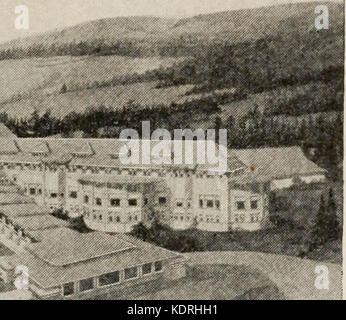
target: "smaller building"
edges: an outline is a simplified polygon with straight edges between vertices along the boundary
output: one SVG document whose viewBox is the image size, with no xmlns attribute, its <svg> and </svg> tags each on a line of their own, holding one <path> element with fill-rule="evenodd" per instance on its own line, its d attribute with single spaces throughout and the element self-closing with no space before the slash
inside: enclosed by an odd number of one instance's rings
<svg viewBox="0 0 346 320">
<path fill-rule="evenodd" d="M 80 233 L 67 227 L 67 223 L 49 214 L 48 210 L 37 205 L 34 200 L 24 195 L 12 184 L 3 178 L 0 187 L 0 241 L 14 251 L 13 255 L 0 257 L 0 278 L 7 283 L 15 282 L 17 266 L 24 266 L 28 269 L 29 289 L 37 296 L 41 298 L 80 298 L 92 296 L 99 293 L 106 292 L 112 288 L 120 291 L 126 288 L 150 281 L 159 281 L 165 278 L 170 279 L 185 277 L 185 258 L 179 254 L 155 246 L 126 235 L 111 235 L 101 232 Z"/>
<path fill-rule="evenodd" d="M 233 150 L 237 157 L 247 166 L 247 170 L 246 174 L 235 178 L 234 182 L 241 185 L 259 183 L 268 183 L 271 191 L 272 190 L 288 188 L 297 182 L 308 183 L 306 184 L 317 182 L 325 182 L 327 170 L 321 168 L 313 162 L 306 158 L 300 147 L 294 147 L 265 148 Z"/>
<path fill-rule="evenodd" d="M 126 288 L 151 281 L 159 281 L 165 279 L 177 279 L 185 276 L 185 257 L 165 249 L 160 248 L 128 236 L 114 236 L 99 232 L 82 233 L 66 228 L 56 228 L 51 230 L 39 231 L 33 234 L 38 241 L 27 245 L 25 252 L 0 258 L 0 276 L 6 281 L 14 281 L 16 265 L 25 265 L 29 271 L 29 287 L 39 298 L 85 298 L 107 292 L 111 289 L 120 292 Z"/>
</svg>

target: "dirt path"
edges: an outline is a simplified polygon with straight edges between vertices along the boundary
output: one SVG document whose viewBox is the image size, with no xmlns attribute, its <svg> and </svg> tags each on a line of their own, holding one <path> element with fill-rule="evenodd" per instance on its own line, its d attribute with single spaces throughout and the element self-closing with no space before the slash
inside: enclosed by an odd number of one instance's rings
<svg viewBox="0 0 346 320">
<path fill-rule="evenodd" d="M 336 299 L 338 300 L 342 298 L 342 266 L 337 264 L 327 263 L 287 256 L 252 252 L 228 252 L 205 252 L 187 253 L 186 256 L 190 259 L 189 264 L 218 264 L 245 265 L 254 268 L 268 276 L 278 287 L 284 294 L 287 299 L 296 300 L 304 299 L 308 300 L 310 299 L 325 300 Z M 315 288 L 315 280 L 316 278 L 315 267 L 319 265 L 324 265 L 328 267 L 329 273 L 329 289 L 320 290 Z"/>
</svg>

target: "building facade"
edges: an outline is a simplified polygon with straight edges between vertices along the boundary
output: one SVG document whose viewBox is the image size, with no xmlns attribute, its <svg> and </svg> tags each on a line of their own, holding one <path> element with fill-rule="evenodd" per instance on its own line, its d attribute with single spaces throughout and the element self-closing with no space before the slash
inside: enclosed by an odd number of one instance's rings
<svg viewBox="0 0 346 320">
<path fill-rule="evenodd" d="M 276 180 L 299 177 L 304 177 L 313 181 L 314 176 L 323 177 L 325 172 L 303 156 L 298 149 L 275 148 L 268 150 L 275 155 L 270 166 L 263 163 L 263 156 L 251 156 L 258 151 L 261 155 L 269 151 L 229 150 L 227 161 L 227 170 L 218 176 L 209 173 L 210 166 L 194 163 L 186 165 L 164 164 L 123 164 L 119 158 L 126 141 L 113 139 L 60 139 L 10 138 L 0 142 L 0 165 L 10 180 L 14 182 L 39 204 L 46 206 L 51 210 L 62 209 L 72 217 L 83 216 L 86 224 L 92 229 L 101 231 L 126 233 L 131 231 L 132 227 L 140 222 L 146 223 L 155 218 L 175 229 L 195 228 L 208 231 L 219 232 L 235 229 L 255 230 L 265 227 L 268 221 L 268 195 L 272 185 Z M 174 155 L 172 150 L 166 157 Z M 156 141 L 148 143 L 155 145 Z M 298 156 L 299 161 L 293 160 Z"/>
</svg>

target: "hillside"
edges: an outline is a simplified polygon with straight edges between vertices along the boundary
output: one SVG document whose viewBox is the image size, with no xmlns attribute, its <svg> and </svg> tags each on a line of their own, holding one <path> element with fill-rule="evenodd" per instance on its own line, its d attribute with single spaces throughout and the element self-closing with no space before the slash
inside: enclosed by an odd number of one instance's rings
<svg viewBox="0 0 346 320">
<path fill-rule="evenodd" d="M 119 40 L 130 39 L 142 40 L 155 37 L 166 31 L 175 24 L 176 19 L 169 19 L 154 17 L 118 17 L 116 18 L 108 18 L 96 20 L 79 24 L 78 25 L 38 35 L 31 36 L 23 39 L 9 41 L 9 42 L 0 45 L 0 50 L 21 47 L 27 47 L 31 45 L 49 45 L 53 44 L 58 45 L 72 43 L 82 41 L 93 41 L 100 39 L 108 43 L 113 43 Z"/>
<path fill-rule="evenodd" d="M 295 30 L 304 33 L 314 30 L 314 21 L 315 17 L 314 10 L 318 2 L 310 3 L 280 5 L 269 7 L 265 7 L 257 9 L 230 11 L 198 16 L 179 20 L 169 32 L 170 35 L 175 37 L 184 36 L 199 36 L 200 38 L 221 39 L 226 39 L 232 43 L 243 42 L 249 40 L 253 40 L 284 33 L 288 34 Z M 342 5 L 334 3 L 328 4 L 329 11 L 331 19 L 329 24 L 333 30 L 341 30 L 343 21 Z"/>
<path fill-rule="evenodd" d="M 33 103 L 29 100 L 35 101 L 38 97 L 50 99 L 53 93 L 58 97 L 63 84 L 67 85 L 67 90 L 78 89 L 90 85 L 133 74 L 141 74 L 151 70 L 168 67 L 175 63 L 181 61 L 181 59 L 168 57 L 164 58 L 156 57 L 136 58 L 112 55 L 114 56 L 83 56 L 75 57 L 67 56 L 43 58 L 31 58 L 7 60 L 0 60 L 0 83 L 4 85 L 0 85 L 0 111 L 7 106 L 11 107 L 12 103 L 20 102 L 27 103 L 28 108 L 33 107 Z"/>
<path fill-rule="evenodd" d="M 67 28 L 29 37 L 21 40 L 14 40 L 0 45 L 0 51 L 19 48 L 27 48 L 31 46 L 44 47 L 75 44 L 79 42 L 94 43 L 96 47 L 101 42 L 108 46 L 114 45 L 119 41 L 128 41 L 139 47 L 148 49 L 143 53 L 150 54 L 157 52 L 162 53 L 167 46 L 177 44 L 188 46 L 197 41 L 227 41 L 231 43 L 237 43 L 285 33 L 289 34 L 295 32 L 301 34 L 314 30 L 314 20 L 316 16 L 314 10 L 318 2 L 309 3 L 280 5 L 255 9 L 240 10 L 201 15 L 182 19 L 169 19 L 154 17 L 127 17 L 109 18 L 91 21 Z M 328 3 L 330 18 L 330 32 L 342 31 L 343 25 L 343 8 L 341 4 L 333 3 Z M 152 47 L 154 43 L 156 47 L 154 51 Z"/>
<path fill-rule="evenodd" d="M 140 104 L 154 107 L 161 104 L 168 106 L 173 102 L 177 103 L 184 102 L 189 94 L 202 94 L 225 88 L 234 88 L 244 93 L 243 101 L 227 104 L 223 109 L 227 115 L 237 114 L 232 109 L 241 104 L 243 110 L 249 111 L 255 106 L 258 94 L 284 88 L 290 93 L 276 102 L 276 94 L 266 100 L 269 104 L 265 110 L 269 116 L 271 107 L 278 109 L 271 112 L 276 116 L 282 114 L 299 115 L 285 106 L 292 103 L 293 108 L 302 109 L 301 114 L 340 110 L 343 93 L 343 8 L 341 4 L 328 3 L 331 27 L 327 30 L 317 31 L 314 27 L 314 10 L 317 3 L 282 5 L 256 9 L 221 12 L 180 19 L 167 19 L 151 17 L 110 18 L 88 22 L 72 27 L 5 43 L 0 46 L 0 54 L 12 56 L 17 59 L 0 60 L 0 84 L 0 112 L 5 111 L 16 117 L 28 116 L 35 109 L 41 112 L 50 109 L 56 116 L 63 116 L 72 111 L 82 112 L 89 107 L 104 105 L 121 109 L 130 99 Z M 316 102 L 310 89 L 313 83 L 318 83 L 318 97 L 323 97 L 322 102 Z M 132 80 L 124 85 L 114 82 L 114 78 L 128 77 Z M 302 95 L 302 105 L 295 106 Z M 146 74 L 143 78 L 136 76 Z M 289 95 L 291 100 L 284 99 Z M 316 108 L 310 105 L 317 104 Z"/>
</svg>

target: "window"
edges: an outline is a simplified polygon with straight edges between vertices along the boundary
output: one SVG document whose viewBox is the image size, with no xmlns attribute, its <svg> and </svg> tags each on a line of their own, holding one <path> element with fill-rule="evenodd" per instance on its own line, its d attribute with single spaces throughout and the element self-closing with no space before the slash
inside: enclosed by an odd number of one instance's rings
<svg viewBox="0 0 346 320">
<path fill-rule="evenodd" d="M 96 198 L 95 201 L 97 206 L 102 206 L 102 199 L 100 198 Z"/>
<path fill-rule="evenodd" d="M 158 272 L 162 270 L 163 266 L 162 267 L 162 262 L 161 261 L 157 261 L 156 263 L 155 261 L 154 269 L 155 267 L 155 272 Z"/>
<path fill-rule="evenodd" d="M 120 222 L 121 221 L 119 216 L 116 217 L 116 222 Z"/>
<path fill-rule="evenodd" d="M 120 205 L 120 199 L 110 199 L 110 205 L 113 207 L 119 207 Z"/>
<path fill-rule="evenodd" d="M 236 214 L 234 219 L 236 223 L 244 223 L 245 221 L 245 216 L 242 214 Z"/>
<path fill-rule="evenodd" d="M 108 222 L 113 222 L 113 217 L 111 216 L 108 217 Z"/>
<path fill-rule="evenodd" d="M 99 220 L 103 221 L 101 220 L 103 219 L 102 215 L 99 215 Z"/>
<path fill-rule="evenodd" d="M 142 266 L 142 273 L 143 275 L 150 274 L 152 271 L 152 265 L 153 264 L 149 263 Z"/>
<path fill-rule="evenodd" d="M 129 199 L 128 202 L 129 206 L 137 206 L 137 199 Z"/>
<path fill-rule="evenodd" d="M 258 209 L 258 200 L 251 200 L 251 209 Z"/>
<path fill-rule="evenodd" d="M 93 278 L 89 278 L 87 279 L 86 279 L 79 281 L 79 291 L 82 292 L 92 290 L 94 287 L 94 280 Z"/>
<path fill-rule="evenodd" d="M 115 283 L 119 283 L 120 280 L 119 271 L 116 271 L 114 272 L 101 275 L 98 279 L 98 282 L 99 286 L 103 286 L 110 285 Z"/>
<path fill-rule="evenodd" d="M 176 203 L 177 207 L 183 207 L 183 203 L 182 202 L 178 202 Z"/>
<path fill-rule="evenodd" d="M 206 202 L 207 208 L 213 208 L 214 206 L 214 201 L 212 200 L 207 200 L 207 204 Z"/>
<path fill-rule="evenodd" d="M 138 267 L 131 267 L 133 268 L 128 268 L 124 270 L 124 276 L 125 280 L 132 279 L 132 278 L 136 278 L 138 275 Z"/>
<path fill-rule="evenodd" d="M 38 190 L 38 194 L 41 195 L 42 193 L 42 189 L 40 187 Z"/>
<path fill-rule="evenodd" d="M 215 200 L 215 205 L 217 209 L 220 209 L 220 200 Z"/>
<path fill-rule="evenodd" d="M 244 210 L 245 208 L 245 202 L 243 201 L 237 201 L 236 204 L 237 210 Z"/>
<path fill-rule="evenodd" d="M 86 194 L 84 197 L 84 202 L 85 204 L 89 203 L 89 198 Z"/>
<path fill-rule="evenodd" d="M 71 283 L 67 283 L 63 285 L 63 296 L 68 296 L 73 295 L 75 291 L 75 287 L 74 282 L 69 282 Z"/>
<path fill-rule="evenodd" d="M 251 222 L 258 222 L 259 220 L 259 215 L 257 214 L 252 214 L 251 217 Z"/>
<path fill-rule="evenodd" d="M 70 198 L 76 199 L 77 197 L 77 192 L 75 191 L 71 191 L 70 194 Z"/>
<path fill-rule="evenodd" d="M 200 198 L 199 203 L 200 208 L 203 208 L 203 200 L 201 199 Z"/>
<path fill-rule="evenodd" d="M 161 205 L 165 205 L 167 201 L 166 197 L 159 197 L 159 204 Z"/>
<path fill-rule="evenodd" d="M 57 193 L 51 193 L 50 197 L 51 195 L 51 198 L 57 198 Z"/>
<path fill-rule="evenodd" d="M 36 189 L 34 188 L 30 188 L 29 192 L 31 196 L 32 195 L 35 195 L 36 193 Z"/>
</svg>

